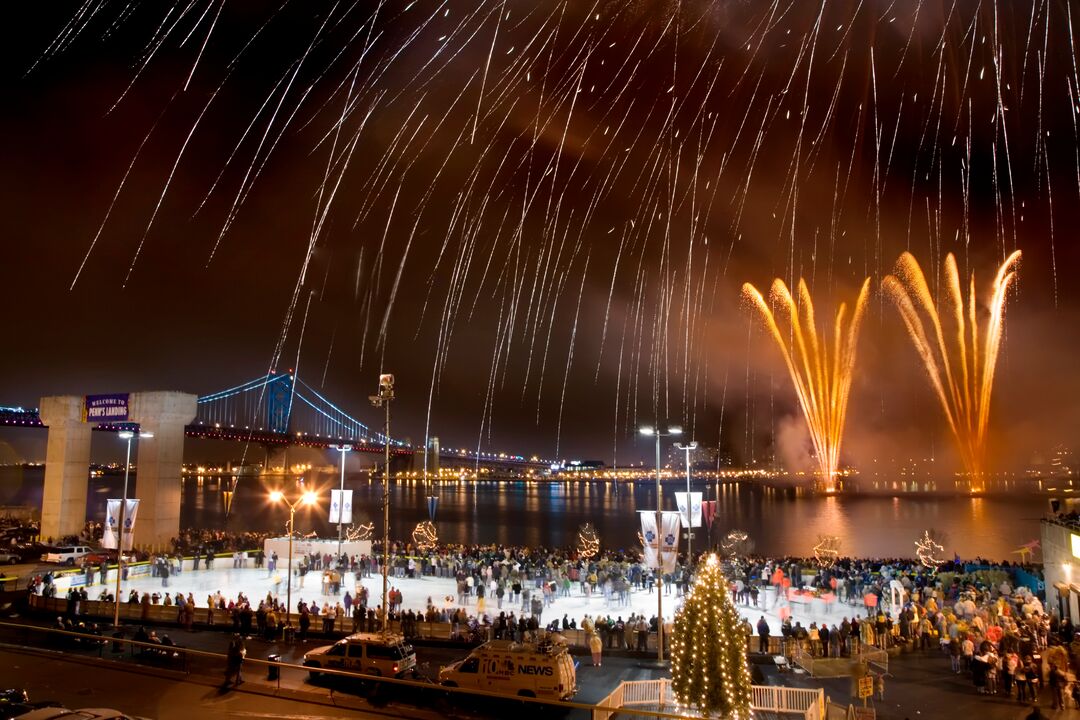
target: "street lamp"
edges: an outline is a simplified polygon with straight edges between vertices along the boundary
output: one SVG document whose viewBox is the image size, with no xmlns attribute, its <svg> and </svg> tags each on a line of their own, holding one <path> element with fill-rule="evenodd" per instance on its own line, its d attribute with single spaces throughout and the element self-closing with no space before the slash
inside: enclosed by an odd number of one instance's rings
<svg viewBox="0 0 1080 720">
<path fill-rule="evenodd" d="M 663 626 L 662 603 L 662 558 L 661 554 L 662 512 L 661 472 L 660 459 L 660 437 L 679 436 L 682 431 L 680 426 L 669 426 L 666 430 L 662 430 L 658 427 L 644 426 L 639 431 L 642 435 L 655 437 L 655 456 L 657 508 L 656 515 L 656 523 L 658 536 L 657 549 L 657 568 L 656 579 L 658 606 L 657 643 L 658 663 L 663 663 Z"/>
<path fill-rule="evenodd" d="M 676 443 L 674 447 L 685 452 L 686 466 L 686 477 L 687 483 L 686 487 L 687 521 L 688 525 L 687 532 L 688 537 L 687 558 L 688 567 L 692 567 L 693 510 L 690 492 L 691 486 L 690 453 L 698 447 L 697 441 L 692 441 L 686 444 Z"/>
<path fill-rule="evenodd" d="M 353 449 L 352 445 L 346 444 L 334 445 L 330 448 L 337 450 L 341 453 L 341 464 L 340 487 L 338 515 L 339 520 L 338 524 L 339 538 L 336 564 L 340 562 L 342 552 L 343 536 L 344 489 L 345 469 L 345 455 Z"/>
<path fill-rule="evenodd" d="M 291 587 L 294 525 L 294 517 L 296 508 L 301 505 L 314 505 L 318 499 L 314 491 L 306 491 L 294 501 L 290 502 L 281 491 L 274 490 L 270 494 L 269 499 L 275 503 L 284 501 L 289 510 L 288 531 L 289 540 L 288 544 L 287 579 L 287 595 L 285 623 L 282 632 L 285 638 L 286 628 L 291 627 Z"/>
<path fill-rule="evenodd" d="M 119 627 L 119 615 L 123 556 L 125 536 L 125 518 L 130 468 L 130 462 L 132 442 L 136 433 L 132 431 L 122 431 L 118 433 L 119 438 L 126 441 L 126 452 L 125 469 L 122 499 L 120 506 L 119 523 L 117 545 L 117 564 L 116 587 L 114 609 L 114 627 Z M 153 433 L 141 431 L 137 434 L 140 439 L 148 439 L 153 438 Z"/>
<path fill-rule="evenodd" d="M 379 374 L 379 389 L 377 394 L 369 397 L 371 404 L 377 408 L 381 407 L 385 409 L 384 439 L 385 453 L 385 461 L 383 491 L 383 521 L 384 519 L 382 578 L 382 633 L 387 633 L 389 629 L 388 588 L 389 530 L 389 494 L 390 472 L 390 402 L 395 399 L 394 386 L 394 376 L 390 374 Z"/>
</svg>

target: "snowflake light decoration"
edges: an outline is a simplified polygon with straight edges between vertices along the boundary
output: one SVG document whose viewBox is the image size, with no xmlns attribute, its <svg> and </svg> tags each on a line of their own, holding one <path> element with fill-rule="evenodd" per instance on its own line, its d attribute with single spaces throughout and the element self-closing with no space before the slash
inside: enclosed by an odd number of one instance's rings
<svg viewBox="0 0 1080 720">
<path fill-rule="evenodd" d="M 943 545 L 936 541 L 932 531 L 926 530 L 921 538 L 915 541 L 916 553 L 922 565 L 929 569 L 935 569 L 945 562 Z"/>
<path fill-rule="evenodd" d="M 586 523 L 579 528 L 577 548 L 580 556 L 585 559 L 590 559 L 594 557 L 599 553 L 600 545 L 600 536 L 596 529 L 590 523 Z"/>
<path fill-rule="evenodd" d="M 824 569 L 831 568 L 836 562 L 840 553 L 840 537 L 831 535 L 818 535 L 818 544 L 814 546 L 813 551 L 819 565 Z"/>
<path fill-rule="evenodd" d="M 416 528 L 412 531 L 412 539 L 417 548 L 423 551 L 427 551 L 435 548 L 438 544 L 438 534 L 434 523 L 428 521 L 424 521 L 417 524 Z"/>
<path fill-rule="evenodd" d="M 745 554 L 747 546 L 751 544 L 749 536 L 747 532 L 737 529 L 733 529 L 727 533 L 721 542 L 721 548 L 724 553 L 728 555 L 734 555 Z"/>
<path fill-rule="evenodd" d="M 374 523 L 358 525 L 350 525 L 345 533 L 346 541 L 351 542 L 364 541 L 369 540 L 373 537 Z"/>
</svg>

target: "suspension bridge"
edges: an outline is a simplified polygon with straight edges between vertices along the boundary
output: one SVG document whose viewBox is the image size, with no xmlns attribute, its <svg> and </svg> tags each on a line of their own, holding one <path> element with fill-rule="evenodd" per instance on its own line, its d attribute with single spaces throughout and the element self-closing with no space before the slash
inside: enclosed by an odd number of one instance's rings
<svg viewBox="0 0 1080 720">
<path fill-rule="evenodd" d="M 266 447 L 296 446 L 326 448 L 337 445 L 351 445 L 355 452 L 383 453 L 388 443 L 393 456 L 412 456 L 419 448 L 385 435 L 355 417 L 291 372 L 272 372 L 232 387 L 197 397 L 196 417 L 184 427 L 185 436 L 193 438 L 252 443 Z M 448 459 L 539 466 L 550 462 L 533 456 L 456 450 L 447 450 L 440 454 Z M 0 406 L 0 426 L 46 428 L 38 410 L 15 406 Z M 116 432 L 135 429 L 132 423 L 99 423 L 94 430 Z"/>
</svg>

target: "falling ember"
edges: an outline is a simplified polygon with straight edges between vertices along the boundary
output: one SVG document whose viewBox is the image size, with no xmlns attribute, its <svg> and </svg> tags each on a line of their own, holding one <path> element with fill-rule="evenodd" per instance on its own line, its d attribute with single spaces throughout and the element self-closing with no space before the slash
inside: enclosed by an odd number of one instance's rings
<svg viewBox="0 0 1080 720">
<path fill-rule="evenodd" d="M 745 283 L 742 290 L 760 312 L 783 355 L 807 423 L 814 448 L 822 488 L 827 492 L 835 492 L 835 482 L 856 354 L 858 335 L 869 292 L 869 277 L 864 281 L 849 321 L 845 302 L 841 303 L 837 311 L 830 344 L 827 330 L 819 334 L 810 293 L 804 280 L 799 280 L 797 301 L 780 278 L 773 282 L 769 299 L 778 307 L 783 329 L 763 295 L 750 283 Z"/>
<path fill-rule="evenodd" d="M 971 479 L 972 492 L 980 492 L 986 467 L 986 452 L 990 405 L 994 377 L 1003 331 L 1005 301 L 1021 252 L 1017 250 L 1011 254 L 999 268 L 993 283 L 989 318 L 981 332 L 976 314 L 975 277 L 971 274 L 967 304 L 964 299 L 955 257 L 950 253 L 945 260 L 945 282 L 940 302 L 935 301 L 923 272 L 913 255 L 906 252 L 898 260 L 896 273 L 883 279 L 883 289 L 894 301 L 927 372 L 955 439 L 965 470 Z M 927 321 L 933 334 L 928 334 Z"/>
</svg>

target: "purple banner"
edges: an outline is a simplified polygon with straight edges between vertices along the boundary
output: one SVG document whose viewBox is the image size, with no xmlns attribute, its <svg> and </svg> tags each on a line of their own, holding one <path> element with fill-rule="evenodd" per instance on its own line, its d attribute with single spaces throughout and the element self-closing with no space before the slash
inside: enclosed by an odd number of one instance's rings
<svg viewBox="0 0 1080 720">
<path fill-rule="evenodd" d="M 84 421 L 90 423 L 103 423 L 126 422 L 129 418 L 129 393 L 121 394 L 95 395 L 86 396 L 84 402 Z"/>
</svg>

